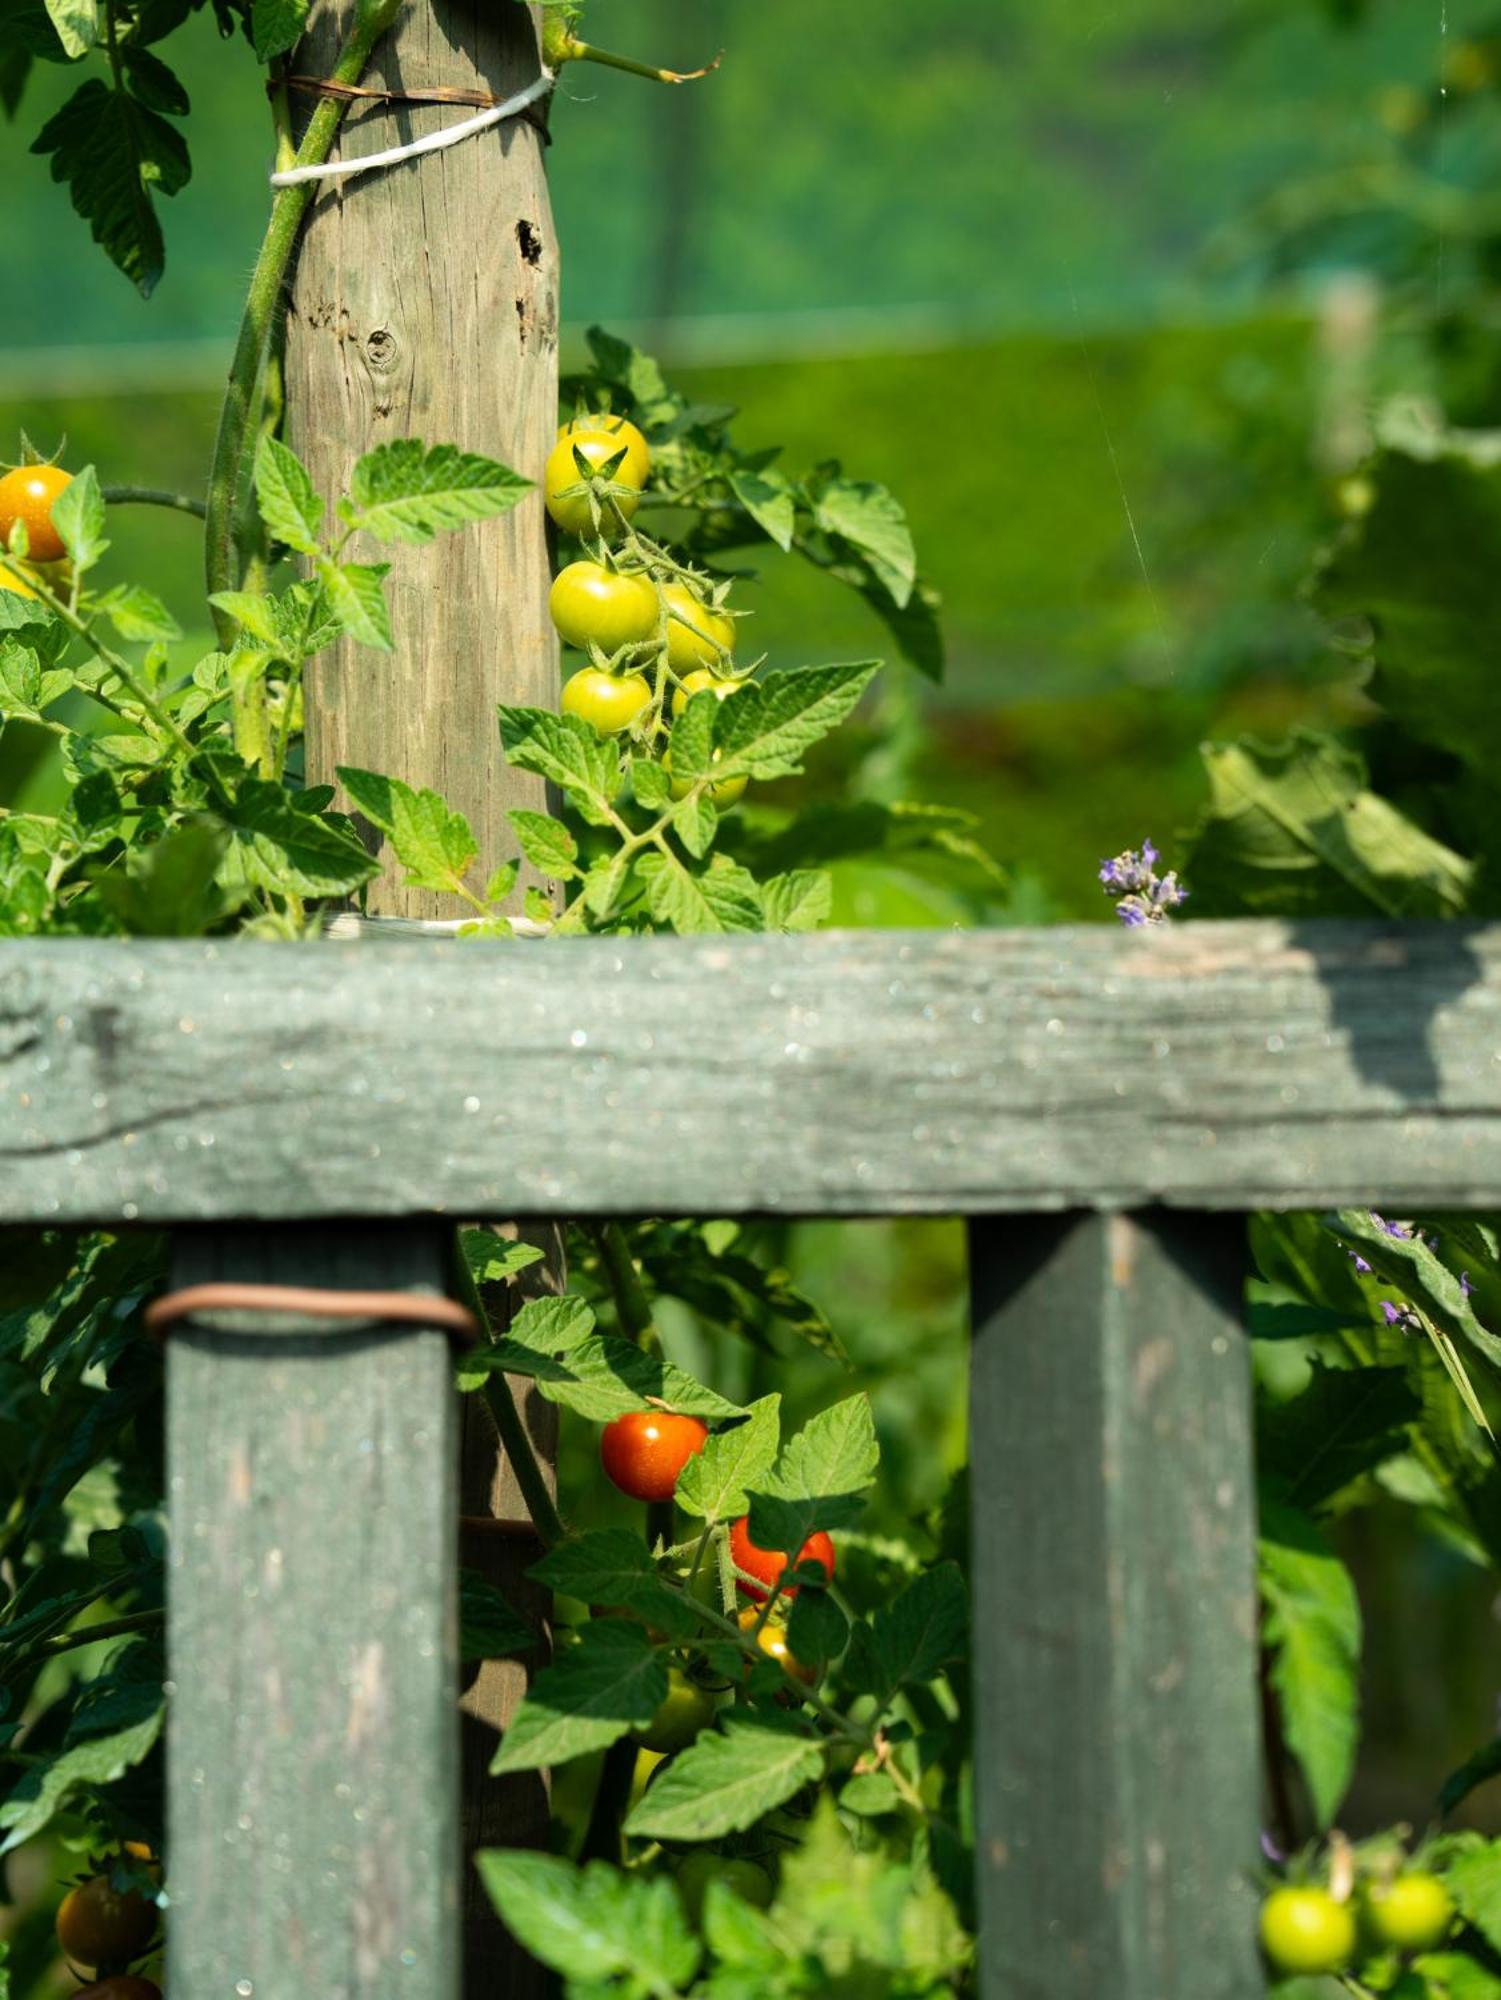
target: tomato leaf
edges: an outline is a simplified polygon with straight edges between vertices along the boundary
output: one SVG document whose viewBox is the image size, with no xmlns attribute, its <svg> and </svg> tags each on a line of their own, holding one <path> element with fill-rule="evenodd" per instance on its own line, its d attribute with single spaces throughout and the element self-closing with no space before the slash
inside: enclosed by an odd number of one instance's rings
<svg viewBox="0 0 1501 2000">
<path fill-rule="evenodd" d="M 302 36 L 310 6 L 310 0 L 253 0 L 251 15 L 251 38 L 257 59 L 263 63 L 290 50 Z"/>
<path fill-rule="evenodd" d="M 607 826 L 620 778 L 619 752 L 599 738 L 590 726 L 578 718 L 542 709 L 501 705 L 499 713 L 502 742 L 509 762 L 516 768 L 533 771 L 562 788 L 588 823 Z"/>
<path fill-rule="evenodd" d="M 625 1620 L 592 1620 L 583 1627 L 576 1643 L 562 1651 L 552 1665 L 538 1674 L 505 1731 L 490 1766 L 491 1775 L 550 1767 L 607 1746 L 634 1728 L 646 1726 L 668 1693 L 668 1670 L 641 1625 Z"/>
<path fill-rule="evenodd" d="M 835 478 L 825 485 L 815 496 L 815 520 L 820 528 L 848 543 L 860 554 L 898 609 L 907 606 L 917 577 L 912 537 L 903 508 L 887 488 L 879 484 Z"/>
<path fill-rule="evenodd" d="M 477 1572 L 462 1568 L 459 1573 L 460 1661 L 465 1662 L 502 1658 L 530 1650 L 538 1645 L 538 1634 L 517 1614 L 503 1590 Z"/>
<path fill-rule="evenodd" d="M 58 495 L 51 508 L 52 524 L 61 538 L 77 572 L 85 572 L 97 563 L 111 545 L 105 535 L 105 505 L 94 468 L 86 465 Z"/>
<path fill-rule="evenodd" d="M 1359 1606 L 1349 1574 L 1308 1514 L 1274 1502 L 1262 1508 L 1263 1534 L 1259 1547 L 1259 1581 L 1266 1612 L 1264 1634 L 1271 1653 L 1271 1682 L 1278 1699 L 1287 1743 L 1302 1768 L 1318 1825 L 1330 1825 L 1351 1780 L 1358 1734 L 1361 1625 Z"/>
<path fill-rule="evenodd" d="M 796 516 L 793 491 L 785 476 L 775 471 L 740 468 L 729 474 L 729 486 L 745 510 L 773 542 L 785 552 L 791 549 Z"/>
<path fill-rule="evenodd" d="M 382 586 L 390 566 L 386 564 L 335 563 L 325 558 L 319 562 L 319 575 L 332 613 L 345 633 L 358 642 L 386 651 L 392 650 L 393 640 L 389 609 Z"/>
<path fill-rule="evenodd" d="M 632 1836 L 677 1841 L 711 1840 L 746 1828 L 823 1774 L 823 1756 L 819 1743 L 791 1727 L 766 1718 L 725 1715 L 718 1730 L 706 1732 L 667 1766 L 627 1818 L 624 1829 Z"/>
<path fill-rule="evenodd" d="M 746 684 L 729 700 L 716 703 L 714 741 L 721 754 L 722 775 L 743 775 L 764 779 L 799 773 L 801 754 L 846 719 L 879 669 L 878 661 L 842 665 L 814 666 L 781 670 Z M 680 724 L 695 704 L 690 702 Z"/>
<path fill-rule="evenodd" d="M 162 602 L 150 591 L 139 585 L 121 585 L 101 596 L 98 607 L 110 620 L 118 634 L 129 642 L 141 643 L 158 639 L 171 641 L 182 637 L 181 628 Z"/>
<path fill-rule="evenodd" d="M 797 932 L 815 929 L 827 920 L 832 910 L 832 880 L 825 872 L 811 870 L 800 870 L 776 876 L 761 885 L 767 930 Z"/>
<path fill-rule="evenodd" d="M 319 553 L 324 506 L 299 458 L 285 445 L 271 435 L 261 436 L 254 463 L 254 484 L 259 512 L 268 532 L 291 549 L 310 556 Z"/>
<path fill-rule="evenodd" d="M 705 868 L 691 868 L 674 854 L 655 851 L 639 855 L 635 867 L 647 886 L 649 910 L 655 921 L 668 924 L 679 934 L 731 932 L 758 932 L 765 927 L 759 888 L 747 870 L 723 854 L 714 856 Z"/>
<path fill-rule="evenodd" d="M 458 893 L 479 851 L 466 816 L 450 808 L 437 793 L 425 788 L 419 791 L 401 781 L 351 767 L 338 767 L 337 775 L 359 810 L 386 834 L 411 886 Z"/>
<path fill-rule="evenodd" d="M 816 1415 L 785 1445 L 770 1476 L 750 1494 L 749 1531 L 754 1544 L 764 1549 L 795 1553 L 814 1531 L 850 1525 L 864 1509 L 863 1494 L 875 1478 L 880 1458 L 868 1395 L 861 1394 L 844 1399 Z"/>
<path fill-rule="evenodd" d="M 711 1435 L 683 1469 L 676 1488 L 676 1503 L 687 1513 L 709 1523 L 725 1522 L 745 1513 L 749 1505 L 747 1488 L 768 1476 L 778 1451 L 781 1395 L 773 1393 L 751 1404 L 743 1423 Z"/>
<path fill-rule="evenodd" d="M 145 1758 L 160 1736 L 165 1710 L 158 1690 L 141 1695 L 149 1703 L 146 1713 L 113 1730 L 92 1735 L 26 1769 L 0 1806 L 0 1829 L 6 1830 L 0 1854 L 8 1853 L 42 1830 L 76 1790 L 112 1783 Z"/>
<path fill-rule="evenodd" d="M 152 193 L 175 194 L 190 179 L 190 161 L 181 135 L 158 114 L 126 92 L 113 90 L 97 77 L 86 82 L 43 127 L 30 150 L 50 155 L 53 180 L 67 183 L 75 211 L 90 224 L 93 237 L 144 296 L 151 294 L 164 266 L 162 238 L 152 201 Z"/>
<path fill-rule="evenodd" d="M 374 534 L 382 540 L 413 544 L 428 543 L 438 534 L 510 511 L 533 484 L 497 461 L 444 444 L 427 449 L 418 439 L 400 439 L 381 445 L 356 462 L 348 499 L 340 502 L 339 514 L 352 528 Z"/>
<path fill-rule="evenodd" d="M 249 884 L 306 898 L 346 894 L 380 871 L 347 825 L 298 809 L 280 783 L 246 778 L 233 804 L 223 809 L 223 817 L 236 838 L 231 858 L 238 860 L 238 871 Z"/>
<path fill-rule="evenodd" d="M 599 1606 L 626 1609 L 677 1638 L 698 1631 L 700 1621 L 682 1592 L 663 1581 L 639 1535 L 625 1529 L 600 1529 L 573 1536 L 556 1546 L 527 1573 L 553 1591 Z"/>
<path fill-rule="evenodd" d="M 69 59 L 76 59 L 87 53 L 98 42 L 99 28 L 98 0 L 46 0 L 46 12 Z"/>
<path fill-rule="evenodd" d="M 563 823 L 548 814 L 517 808 L 508 811 L 506 816 L 515 832 L 524 857 L 541 873 L 553 880 L 570 880 L 579 877 L 577 843 Z"/>
<path fill-rule="evenodd" d="M 968 1599 L 962 1575 L 954 1563 L 944 1563 L 915 1577 L 891 1603 L 878 1608 L 869 1622 L 857 1623 L 842 1673 L 853 1690 L 874 1695 L 884 1708 L 902 1687 L 920 1685 L 965 1656 L 968 1638 Z M 800 1593 L 794 1608 L 809 1593 Z"/>
<path fill-rule="evenodd" d="M 1307 1385 L 1298 1395 L 1267 1410 L 1258 1431 L 1257 1469 L 1263 1492 L 1305 1510 L 1316 1510 L 1353 1481 L 1409 1447 L 1408 1425 L 1421 1416 L 1421 1405 L 1401 1368 L 1362 1367 L 1355 1369 L 1334 1369 L 1314 1360 Z"/>
<path fill-rule="evenodd" d="M 512 1849 L 479 1851 L 475 1861 L 484 1886 L 507 1929 L 532 1956 L 569 1979 L 571 1989 L 583 1993 L 584 1982 L 605 1982 L 628 1975 L 633 1990 L 667 1998 L 687 1989 L 698 1965 L 701 1947 L 688 1929 L 677 1891 L 667 1875 L 628 1874 L 597 1860 L 581 1867 L 562 1857 Z"/>
</svg>

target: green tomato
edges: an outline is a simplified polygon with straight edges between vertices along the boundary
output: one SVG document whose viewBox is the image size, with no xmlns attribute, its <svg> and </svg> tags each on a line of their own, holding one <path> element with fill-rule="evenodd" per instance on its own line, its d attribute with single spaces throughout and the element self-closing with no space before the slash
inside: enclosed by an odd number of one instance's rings
<svg viewBox="0 0 1501 2000">
<path fill-rule="evenodd" d="M 1386 1886 L 1372 1881 L 1366 1886 L 1364 1900 L 1365 1912 L 1371 1933 L 1385 1948 L 1405 1952 L 1422 1952 L 1436 1949 L 1448 1935 L 1455 1920 L 1456 1906 L 1445 1884 L 1429 1872 L 1416 1871 L 1401 1873 Z"/>
<path fill-rule="evenodd" d="M 705 603 L 684 584 L 674 581 L 662 586 L 662 596 L 668 612 L 667 639 L 668 662 L 674 673 L 684 676 L 696 669 L 716 667 L 733 648 L 735 634 L 734 621 L 728 614 Z"/>
<path fill-rule="evenodd" d="M 580 454 L 595 474 L 621 450 L 620 444 L 598 432 L 565 436 L 549 454 L 544 471 L 544 494 L 547 510 L 559 527 L 579 537 L 595 534 L 588 492 L 567 493 L 582 480 L 575 453 Z M 628 520 L 639 503 L 640 482 L 631 479 L 629 457 L 611 474 L 614 485 L 628 490 L 615 492 L 613 498 L 621 516 Z M 607 538 L 618 531 L 618 524 L 608 506 L 603 509 L 602 531 Z"/>
<path fill-rule="evenodd" d="M 637 1739 L 646 1749 L 666 1755 L 688 1747 L 713 1721 L 718 1707 L 718 1697 L 711 1691 L 702 1687 L 681 1670 L 675 1667 L 670 1669 L 668 1693 L 647 1727 L 637 1733 Z"/>
<path fill-rule="evenodd" d="M 1357 1949 L 1357 1927 L 1351 1908 L 1321 1888 L 1288 1886 L 1275 1890 L 1263 1903 L 1260 1921 L 1261 1943 L 1272 1968 L 1282 1975 L 1334 1974 L 1351 1964 Z"/>
<path fill-rule="evenodd" d="M 691 1922 L 700 1923 L 710 1882 L 717 1881 L 757 1908 L 768 1908 L 774 1898 L 774 1886 L 767 1872 L 752 1861 L 699 1849 L 688 1854 L 677 1870 L 677 1881 Z"/>
<path fill-rule="evenodd" d="M 613 736 L 627 729 L 650 703 L 651 693 L 647 681 L 638 674 L 611 675 L 601 669 L 587 667 L 572 675 L 563 688 L 561 702 L 562 710 L 587 722 L 602 736 Z"/>
<path fill-rule="evenodd" d="M 705 690 L 711 691 L 722 701 L 738 691 L 745 683 L 741 680 L 729 680 L 721 678 L 705 667 L 686 674 L 672 696 L 672 710 L 674 715 L 680 715 L 694 693 Z"/>
<path fill-rule="evenodd" d="M 592 643 L 608 656 L 623 647 L 651 640 L 659 624 L 656 588 L 643 576 L 620 574 L 591 561 L 583 560 L 567 565 L 553 581 L 548 604 L 554 625 L 565 642 L 583 651 Z"/>
</svg>

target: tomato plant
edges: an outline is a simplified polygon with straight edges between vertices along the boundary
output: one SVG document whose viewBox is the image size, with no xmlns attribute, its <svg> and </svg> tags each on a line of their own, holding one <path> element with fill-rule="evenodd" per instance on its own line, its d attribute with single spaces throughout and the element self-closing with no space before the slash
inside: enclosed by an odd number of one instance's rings
<svg viewBox="0 0 1501 2000">
<path fill-rule="evenodd" d="M 53 464 L 31 464 L 15 467 L 0 476 L 0 543 L 9 548 L 16 547 L 15 537 L 18 524 L 23 529 L 25 546 L 17 552 L 37 563 L 57 562 L 65 555 L 65 543 L 53 519 L 53 508 L 70 483 L 70 474 Z"/>
<path fill-rule="evenodd" d="M 779 1594 L 790 1599 L 797 1594 L 797 1584 L 779 1582 L 790 1565 L 786 1552 L 758 1547 L 751 1537 L 748 1518 L 743 1517 L 732 1524 L 729 1543 L 731 1558 L 740 1576 L 740 1588 L 755 1602 L 764 1602 L 769 1589 L 779 1588 Z M 834 1544 L 827 1532 L 819 1531 L 802 1541 L 792 1565 L 795 1570 L 806 1564 L 817 1565 L 823 1570 L 825 1582 L 833 1579 L 836 1561 Z M 759 1589 L 745 1577 L 754 1578 L 767 1589 Z"/>
<path fill-rule="evenodd" d="M 118 1891 L 106 1876 L 95 1876 L 67 1891 L 56 1916 L 57 1939 L 67 1959 L 93 1968 L 115 1969 L 144 1954 L 156 1932 L 158 1917 L 155 1905 L 137 1890 Z"/>
<path fill-rule="evenodd" d="M 1286 1887 L 1275 1890 L 1262 1907 L 1260 1929 L 1263 1946 L 1274 1970 L 1283 1975 L 1337 1973 L 1347 1968 L 1354 1958 L 1357 1938 L 1355 1919 L 1348 1906 L 1336 1900 L 1327 1890 L 1314 1887 Z"/>
</svg>

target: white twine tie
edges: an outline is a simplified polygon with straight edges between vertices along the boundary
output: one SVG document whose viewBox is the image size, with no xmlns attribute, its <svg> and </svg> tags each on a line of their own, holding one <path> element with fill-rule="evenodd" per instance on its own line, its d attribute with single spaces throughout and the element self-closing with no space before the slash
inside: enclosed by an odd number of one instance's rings
<svg viewBox="0 0 1501 2000">
<path fill-rule="evenodd" d="M 517 115 L 549 93 L 556 80 L 553 72 L 545 70 L 531 83 L 502 102 L 485 108 L 474 116 L 403 145 L 356 158 L 290 168 L 270 174 L 270 186 L 280 189 L 312 181 L 346 179 L 369 171 L 398 164 L 424 154 L 445 149 Z"/>
</svg>

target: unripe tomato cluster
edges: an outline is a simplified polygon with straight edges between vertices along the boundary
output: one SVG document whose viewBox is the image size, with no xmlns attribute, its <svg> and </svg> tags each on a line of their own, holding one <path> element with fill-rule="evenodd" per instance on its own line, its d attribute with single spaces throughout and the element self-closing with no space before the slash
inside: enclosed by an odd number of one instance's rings
<svg viewBox="0 0 1501 2000">
<path fill-rule="evenodd" d="M 1452 1931 L 1458 1911 L 1443 1880 L 1421 1868 L 1404 1868 L 1394 1874 L 1374 1875 L 1358 1884 L 1352 1894 L 1340 1896 L 1316 1884 L 1289 1884 L 1273 1890 L 1262 1905 L 1259 1936 L 1269 1965 L 1278 1976 L 1334 1976 L 1351 1971 L 1363 1955 L 1421 1953 L 1436 1950 Z"/>
<path fill-rule="evenodd" d="M 605 737 L 630 736 L 654 753 L 673 716 L 681 714 L 691 696 L 705 688 L 726 699 L 744 684 L 733 668 L 735 618 L 709 583 L 631 525 L 652 467 L 650 446 L 638 427 L 617 413 L 581 413 L 563 424 L 543 475 L 546 506 L 556 525 L 585 544 L 588 554 L 565 565 L 553 582 L 549 603 L 553 622 L 565 644 L 589 655 L 589 664 L 572 672 L 563 689 L 561 707 Z M 711 785 L 708 795 L 721 810 L 739 801 L 747 781 L 737 775 Z M 670 755 L 660 752 L 674 798 L 682 799 L 690 785 L 671 778 Z"/>
</svg>

